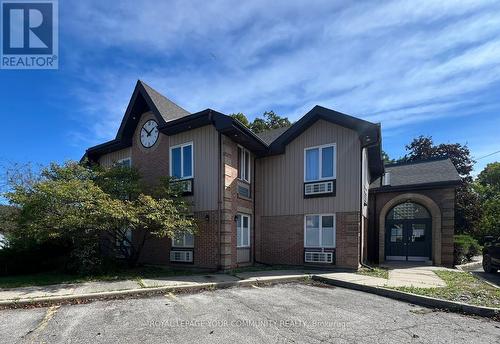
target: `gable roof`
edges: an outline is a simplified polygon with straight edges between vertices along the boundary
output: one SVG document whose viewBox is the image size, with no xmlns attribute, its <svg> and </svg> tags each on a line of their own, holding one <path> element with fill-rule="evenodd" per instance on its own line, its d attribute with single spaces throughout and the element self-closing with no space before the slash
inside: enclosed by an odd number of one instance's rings
<svg viewBox="0 0 500 344">
<path fill-rule="evenodd" d="M 287 130 L 292 126 L 285 126 L 287 127 L 283 127 L 269 130 L 258 133 L 256 133 L 257 136 L 268 145 L 269 145 L 274 141 Z"/>
<path fill-rule="evenodd" d="M 234 141 L 249 149 L 258 155 L 261 156 L 266 154 L 268 150 L 268 145 L 242 123 L 232 117 L 221 113 L 211 109 L 205 109 L 205 110 L 168 122 L 161 126 L 159 126 L 159 130 L 167 135 L 171 135 L 190 130 L 203 126 L 211 124 L 214 125 L 217 131 L 228 136 Z"/>
<path fill-rule="evenodd" d="M 451 186 L 456 185 L 461 182 L 461 178 L 452 162 L 449 158 L 433 158 L 419 161 L 389 164 L 385 166 L 385 172 L 390 174 L 390 185 L 384 186 L 381 185 L 381 178 L 379 178 L 371 184 L 370 189 L 374 189 L 378 191 L 393 191 L 396 189 L 419 186 L 426 187 Z"/>
<path fill-rule="evenodd" d="M 85 155 L 91 160 L 95 160 L 101 155 L 131 146 L 132 142 L 132 136 L 134 132 L 141 115 L 145 112 L 150 111 L 154 114 L 160 126 L 165 124 L 170 121 L 189 115 L 188 111 L 182 108 L 158 92 L 142 81 L 138 80 L 117 133 L 115 139 L 92 147 L 87 150 Z"/>
<path fill-rule="evenodd" d="M 189 115 L 190 113 L 158 92 L 142 81 L 138 79 L 138 83 L 141 84 L 144 89 L 151 99 L 159 113 L 166 122 L 185 116 Z"/>
<path fill-rule="evenodd" d="M 318 120 L 322 119 L 337 125 L 351 129 L 357 132 L 363 148 L 368 148 L 368 155 L 370 174 L 374 177 L 380 176 L 384 170 L 381 151 L 381 141 L 382 141 L 380 124 L 370 122 L 345 114 L 317 105 L 296 122 L 270 144 L 270 154 L 280 154 L 284 152 L 286 145 L 297 137 Z"/>
</svg>

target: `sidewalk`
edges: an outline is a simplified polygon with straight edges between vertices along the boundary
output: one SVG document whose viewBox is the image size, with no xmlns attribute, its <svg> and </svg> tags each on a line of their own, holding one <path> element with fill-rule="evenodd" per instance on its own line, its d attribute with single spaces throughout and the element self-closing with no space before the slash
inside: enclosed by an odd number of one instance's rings
<svg viewBox="0 0 500 344">
<path fill-rule="evenodd" d="M 364 285 L 381 287 L 386 286 L 396 287 L 401 286 L 414 286 L 426 288 L 442 287 L 446 284 L 430 270 L 431 266 L 423 268 L 416 268 L 392 269 L 389 273 L 389 279 L 361 275 L 353 272 L 338 272 L 311 270 L 276 270 L 248 271 L 237 273 L 232 275 L 228 274 L 218 273 L 182 276 L 176 276 L 105 282 L 93 282 L 26 287 L 9 289 L 0 289 L 0 302 L 6 303 L 10 301 L 47 299 L 54 298 L 61 299 L 74 297 L 79 298 L 106 295 L 119 295 L 121 291 L 128 294 L 145 292 L 149 290 L 170 288 L 178 290 L 183 288 L 192 289 L 207 287 L 245 285 L 262 282 L 270 283 L 284 281 L 299 280 L 316 276 Z"/>
<path fill-rule="evenodd" d="M 220 273 L 192 275 L 184 276 L 174 276 L 142 279 L 105 282 L 91 282 L 27 287 L 7 289 L 0 288 L 0 302 L 27 300 L 35 301 L 40 299 L 55 298 L 89 296 L 93 295 L 98 296 L 109 293 L 116 295 L 121 291 L 129 293 L 140 292 L 162 288 L 173 288 L 178 289 L 184 287 L 188 288 L 205 287 L 211 287 L 217 285 L 240 285 L 263 282 L 276 282 L 292 280 L 299 280 L 310 277 L 312 275 L 304 270 L 269 270 L 265 271 L 243 272 L 232 275 Z"/>
</svg>

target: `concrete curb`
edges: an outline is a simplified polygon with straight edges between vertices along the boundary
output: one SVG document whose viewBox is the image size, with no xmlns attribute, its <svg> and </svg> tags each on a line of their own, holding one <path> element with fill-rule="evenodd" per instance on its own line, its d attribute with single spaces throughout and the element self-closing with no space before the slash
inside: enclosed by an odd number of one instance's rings
<svg viewBox="0 0 500 344">
<path fill-rule="evenodd" d="M 201 283 L 189 285 L 171 286 L 152 287 L 91 293 L 73 295 L 51 296 L 32 298 L 4 300 L 0 300 L 0 309 L 11 308 L 16 308 L 24 306 L 38 306 L 43 307 L 54 304 L 69 303 L 77 301 L 87 301 L 113 299 L 127 297 L 142 297 L 171 292 L 194 292 L 213 289 L 221 289 L 233 287 L 246 287 L 254 285 L 293 282 L 303 281 L 312 277 L 309 275 L 304 275 L 302 276 L 265 277 L 249 280 L 251 279 L 237 281 L 217 282 Z"/>
<path fill-rule="evenodd" d="M 316 281 L 335 286 L 361 291 L 415 304 L 431 308 L 443 309 L 451 311 L 491 318 L 500 317 L 500 308 L 495 308 L 478 306 L 457 302 L 434 298 L 395 290 L 382 287 L 378 287 L 368 286 L 315 275 L 311 278 Z"/>
<path fill-rule="evenodd" d="M 474 269 L 482 266 L 482 261 L 474 261 L 476 262 L 472 262 L 460 265 L 455 266 L 458 270 L 465 271 L 469 271 L 470 269 Z"/>
</svg>

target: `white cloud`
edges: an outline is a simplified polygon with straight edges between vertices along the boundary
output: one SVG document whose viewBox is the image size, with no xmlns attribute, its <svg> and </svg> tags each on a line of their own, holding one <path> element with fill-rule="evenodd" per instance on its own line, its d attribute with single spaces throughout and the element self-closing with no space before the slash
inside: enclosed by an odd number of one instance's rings
<svg viewBox="0 0 500 344">
<path fill-rule="evenodd" d="M 82 122 L 91 122 L 88 133 L 73 136 L 95 143 L 114 137 L 136 79 L 141 78 L 191 112 L 209 107 L 228 112 L 241 111 L 253 117 L 271 108 L 296 119 L 316 104 L 381 122 L 385 128 L 392 130 L 437 118 L 468 115 L 463 109 L 470 105 L 486 106 L 480 95 L 500 80 L 500 7 L 498 3 L 487 1 L 395 1 L 388 2 L 274 1 L 254 1 L 236 5 L 231 1 L 156 1 L 96 2 L 91 4 L 77 1 L 67 13 L 67 37 L 80 43 L 81 51 L 73 55 L 71 67 L 78 85 L 72 92 L 84 104 L 77 116 Z M 99 54 L 105 54 L 116 62 L 104 61 Z M 489 97 L 488 102 L 500 102 Z"/>
</svg>

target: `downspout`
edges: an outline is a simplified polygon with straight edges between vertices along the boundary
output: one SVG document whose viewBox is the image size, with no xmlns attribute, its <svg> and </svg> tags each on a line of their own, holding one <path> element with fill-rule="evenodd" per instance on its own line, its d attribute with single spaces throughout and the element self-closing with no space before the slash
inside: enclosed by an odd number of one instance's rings
<svg viewBox="0 0 500 344">
<path fill-rule="evenodd" d="M 360 225 L 361 231 L 360 235 L 361 239 L 359 242 L 358 248 L 359 254 L 358 253 L 359 261 L 359 265 L 368 269 L 373 270 L 374 268 L 368 265 L 363 262 L 363 251 L 362 247 L 363 237 L 363 228 L 362 224 L 363 218 L 363 166 L 363 150 L 364 148 L 368 149 L 368 148 L 377 144 L 379 143 L 373 143 L 365 146 L 362 146 L 360 152 L 360 164 L 361 168 L 360 179 Z M 367 202 L 369 199 L 369 195 L 368 193 L 368 197 Z"/>
<path fill-rule="evenodd" d="M 256 177 L 255 179 L 256 173 L 256 163 L 257 159 L 261 159 L 262 157 L 257 158 L 257 156 L 254 160 L 254 181 L 253 188 L 254 192 L 253 194 L 253 198 L 254 204 L 253 202 L 254 223 L 253 250 L 253 260 L 255 265 L 255 263 L 267 266 L 271 266 L 272 264 L 262 262 L 257 260 L 255 255 L 256 249 L 256 238 L 255 240 L 256 232 L 256 227 L 255 225 L 257 216 L 256 209 L 256 205 L 257 201 L 255 192 L 256 188 Z"/>
<path fill-rule="evenodd" d="M 218 201 L 217 209 L 218 213 L 217 220 L 218 233 L 217 240 L 218 265 L 218 270 L 220 270 L 222 266 L 221 255 L 221 227 L 222 223 L 221 219 L 222 215 L 222 185 L 221 181 L 222 177 L 222 148 L 222 135 L 219 131 L 218 136 L 218 146 L 219 150 L 218 161 L 218 179 L 217 183 L 218 191 Z"/>
</svg>

